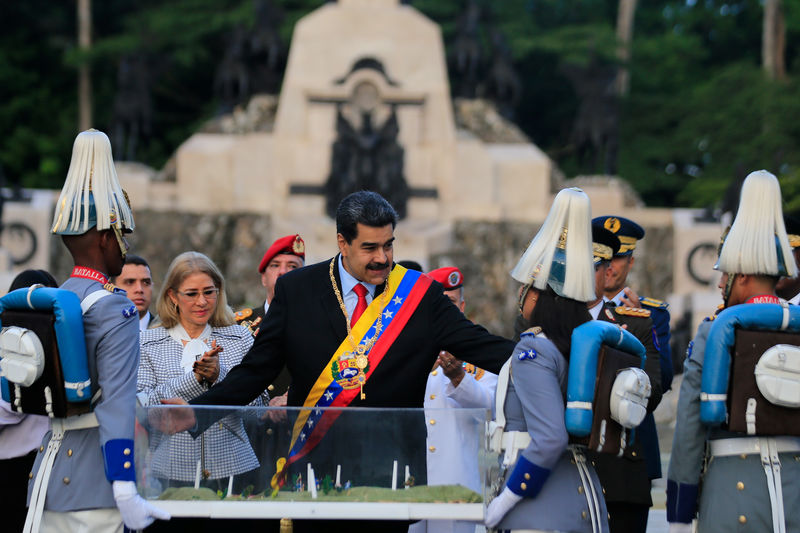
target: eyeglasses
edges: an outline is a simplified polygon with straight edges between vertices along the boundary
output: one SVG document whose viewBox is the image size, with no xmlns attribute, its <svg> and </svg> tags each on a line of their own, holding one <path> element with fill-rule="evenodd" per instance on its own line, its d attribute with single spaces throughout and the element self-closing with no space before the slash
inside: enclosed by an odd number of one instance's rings
<svg viewBox="0 0 800 533">
<path fill-rule="evenodd" d="M 206 300 L 216 300 L 220 289 L 216 288 L 208 288 L 201 291 L 194 290 L 190 290 L 185 292 L 177 291 L 176 289 L 176 293 L 188 300 L 192 301 L 196 301 L 201 294 Z"/>
</svg>

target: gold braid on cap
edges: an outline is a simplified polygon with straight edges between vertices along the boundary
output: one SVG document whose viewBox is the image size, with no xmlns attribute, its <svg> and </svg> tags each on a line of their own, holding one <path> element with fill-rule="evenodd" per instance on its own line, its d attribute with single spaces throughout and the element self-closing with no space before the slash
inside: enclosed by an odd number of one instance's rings
<svg viewBox="0 0 800 533">
<path fill-rule="evenodd" d="M 613 249 L 609 246 L 604 244 L 593 242 L 592 244 L 593 252 L 593 256 L 604 260 L 608 260 L 612 259 L 613 255 Z"/>
</svg>

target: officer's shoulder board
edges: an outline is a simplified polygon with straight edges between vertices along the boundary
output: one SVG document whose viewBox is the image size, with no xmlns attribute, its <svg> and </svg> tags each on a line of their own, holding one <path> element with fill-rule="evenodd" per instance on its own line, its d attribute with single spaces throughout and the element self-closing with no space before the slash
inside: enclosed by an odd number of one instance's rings
<svg viewBox="0 0 800 533">
<path fill-rule="evenodd" d="M 121 312 L 123 317 L 127 319 L 132 317 L 137 316 L 138 312 L 134 304 L 129 302 L 129 305 L 125 305 Z M 103 289 L 112 294 L 119 294 L 123 296 L 127 296 L 126 291 L 114 285 L 113 283 L 108 282 L 103 285 Z M 95 299 L 92 303 L 94 303 Z"/>
<path fill-rule="evenodd" d="M 618 306 L 615 308 L 615 312 L 620 315 L 626 316 L 641 317 L 645 318 L 650 317 L 651 311 L 647 309 L 639 308 L 624 306 Z"/>
<path fill-rule="evenodd" d="M 526 330 L 520 334 L 520 337 L 527 336 L 534 336 L 534 337 L 541 334 L 542 332 L 542 328 L 538 326 L 534 326 Z"/>
<path fill-rule="evenodd" d="M 480 380 L 485 374 L 485 370 L 482 369 L 470 363 L 465 363 L 464 367 L 465 373 L 473 374 L 475 381 Z"/>
<path fill-rule="evenodd" d="M 118 294 L 127 295 L 126 291 L 123 289 L 118 287 L 112 283 L 108 282 L 103 285 L 104 289 L 109 292 L 114 294 Z"/>
<path fill-rule="evenodd" d="M 658 309 L 667 309 L 669 306 L 669 304 L 661 300 L 656 299 L 648 297 L 644 297 L 640 299 L 641 305 Z"/>
<path fill-rule="evenodd" d="M 251 308 L 247 308 L 236 312 L 235 315 L 235 321 L 240 322 L 250 317 L 253 313 L 253 309 Z"/>
</svg>

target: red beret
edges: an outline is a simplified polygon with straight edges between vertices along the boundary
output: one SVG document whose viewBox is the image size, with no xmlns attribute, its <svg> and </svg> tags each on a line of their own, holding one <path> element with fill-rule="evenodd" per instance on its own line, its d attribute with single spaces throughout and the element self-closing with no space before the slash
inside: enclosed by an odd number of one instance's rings
<svg viewBox="0 0 800 533">
<path fill-rule="evenodd" d="M 297 256 L 304 260 L 305 256 L 305 247 L 303 239 L 298 234 L 286 236 L 276 240 L 266 252 L 261 261 L 258 268 L 259 273 L 263 273 L 272 259 L 279 254 L 285 253 Z"/>
<path fill-rule="evenodd" d="M 428 272 L 429 276 L 443 285 L 445 290 L 454 290 L 460 288 L 463 284 L 463 276 L 460 270 L 456 267 L 444 267 Z"/>
</svg>

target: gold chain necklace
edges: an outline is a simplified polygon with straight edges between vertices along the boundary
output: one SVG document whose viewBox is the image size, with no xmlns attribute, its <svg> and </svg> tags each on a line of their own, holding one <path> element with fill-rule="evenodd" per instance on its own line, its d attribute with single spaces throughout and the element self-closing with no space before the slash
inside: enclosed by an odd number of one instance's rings
<svg viewBox="0 0 800 533">
<path fill-rule="evenodd" d="M 375 326 L 375 334 L 364 344 L 357 344 L 351 333 L 350 317 L 348 313 L 334 275 L 334 265 L 336 257 L 331 260 L 329 267 L 329 276 L 333 290 L 346 321 L 347 334 L 347 338 L 352 347 L 356 357 L 356 363 L 359 373 L 358 379 L 360 384 L 360 398 L 365 400 L 365 395 L 363 391 L 363 387 L 365 380 L 364 372 L 369 362 L 366 354 L 372 347 L 376 341 L 382 329 L 382 313 L 378 315 L 378 320 Z M 385 308 L 389 285 L 387 280 L 385 287 L 380 297 L 380 305 L 381 309 Z"/>
</svg>

